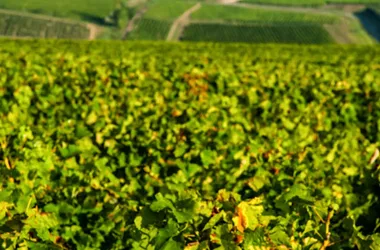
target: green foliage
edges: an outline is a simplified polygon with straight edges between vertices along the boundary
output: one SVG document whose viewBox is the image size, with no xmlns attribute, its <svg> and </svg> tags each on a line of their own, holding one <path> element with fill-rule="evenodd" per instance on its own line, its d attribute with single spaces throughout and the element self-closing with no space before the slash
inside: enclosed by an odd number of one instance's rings
<svg viewBox="0 0 380 250">
<path fill-rule="evenodd" d="M 47 17 L 43 17 L 36 15 L 27 15 L 12 13 L 5 11 L 0 11 L 1 16 L 0 19 L 0 36 L 26 37 L 43 38 L 56 38 L 87 39 L 89 36 L 89 30 L 84 24 L 57 19 Z"/>
<path fill-rule="evenodd" d="M 379 160 L 374 153 L 380 145 L 380 102 L 379 47 L 293 46 L 230 44 L 86 42 L 44 41 L 3 41 L 0 47 L 0 245 L 2 249 L 324 249 L 378 249 L 380 243 Z"/>
<path fill-rule="evenodd" d="M 182 40 L 193 41 L 233 42 L 265 43 L 290 43 L 313 44 L 319 44 L 334 43 L 334 41 L 326 30 L 321 25 L 315 24 L 316 25 L 310 24 L 306 25 L 302 24 L 298 25 L 286 24 L 274 24 L 240 25 L 217 24 L 195 23 L 196 24 L 191 24 L 185 28 L 182 38 Z"/>
</svg>

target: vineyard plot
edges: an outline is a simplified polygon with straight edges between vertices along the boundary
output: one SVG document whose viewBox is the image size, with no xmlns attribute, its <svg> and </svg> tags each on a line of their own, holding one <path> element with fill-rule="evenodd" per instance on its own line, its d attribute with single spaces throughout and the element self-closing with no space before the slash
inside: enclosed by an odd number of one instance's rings
<svg viewBox="0 0 380 250">
<path fill-rule="evenodd" d="M 168 249 L 173 250 L 218 249 L 324 249 L 377 250 L 380 243 L 380 201 L 379 196 L 380 170 L 379 145 L 380 137 L 380 46 L 259 45 L 220 43 L 184 43 L 106 41 L 0 40 L 0 249 Z"/>
<path fill-rule="evenodd" d="M 1 13 L 0 20 L 0 36 L 24 37 L 43 38 L 56 38 L 87 39 L 90 33 L 86 25 L 78 23 L 72 22 L 60 21 L 57 19 L 41 18 L 33 16 L 29 16 Z"/>
<path fill-rule="evenodd" d="M 181 40 L 194 41 L 230 42 L 266 43 L 289 43 L 312 44 L 319 44 L 334 43 L 334 41 L 326 30 L 321 25 L 303 24 L 296 25 L 274 24 L 258 24 L 254 25 L 240 24 L 231 25 L 225 24 L 210 24 L 205 23 L 199 24 L 195 23 L 186 27 Z"/>
</svg>

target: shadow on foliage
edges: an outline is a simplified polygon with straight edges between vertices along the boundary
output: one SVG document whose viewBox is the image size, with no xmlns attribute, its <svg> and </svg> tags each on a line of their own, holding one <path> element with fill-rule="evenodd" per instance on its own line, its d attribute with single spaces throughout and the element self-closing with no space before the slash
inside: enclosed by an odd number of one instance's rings
<svg viewBox="0 0 380 250">
<path fill-rule="evenodd" d="M 113 26 L 105 21 L 104 17 L 101 17 L 87 13 L 78 11 L 73 11 L 73 13 L 80 16 L 83 21 L 94 23 L 98 25 L 107 26 Z"/>
<path fill-rule="evenodd" d="M 367 8 L 367 9 L 354 13 L 355 15 L 360 21 L 362 25 L 369 34 L 378 41 L 380 41 L 380 17 L 376 12 L 371 9 Z"/>
</svg>

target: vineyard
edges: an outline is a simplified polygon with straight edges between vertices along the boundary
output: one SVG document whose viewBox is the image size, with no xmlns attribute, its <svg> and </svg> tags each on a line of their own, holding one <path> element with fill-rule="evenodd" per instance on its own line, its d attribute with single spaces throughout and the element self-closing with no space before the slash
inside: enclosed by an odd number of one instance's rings
<svg viewBox="0 0 380 250">
<path fill-rule="evenodd" d="M 379 1 L 377 0 L 325 0 L 326 3 L 331 3 L 348 4 L 379 4 Z"/>
<path fill-rule="evenodd" d="M 85 39 L 89 38 L 90 32 L 86 25 L 78 23 L 65 21 L 52 18 L 41 17 L 34 15 L 23 15 L 11 13 L 0 11 L 0 36 L 24 37 L 43 38 L 58 38 Z"/>
<path fill-rule="evenodd" d="M 227 6 L 219 5 L 219 6 L 203 4 L 201 8 L 192 14 L 192 23 L 185 27 L 181 40 L 194 41 L 233 42 L 272 43 L 291 43 L 314 44 L 334 43 L 334 39 L 330 35 L 323 26 L 323 24 L 333 25 L 339 23 L 339 17 L 335 15 L 310 13 L 302 13 L 276 10 L 272 10 L 245 8 L 240 6 Z"/>
<path fill-rule="evenodd" d="M 326 30 L 320 25 L 308 25 L 298 24 L 300 25 L 273 24 L 242 25 L 240 24 L 236 25 L 218 24 L 195 24 L 190 25 L 185 29 L 182 40 L 193 41 L 231 42 L 267 43 L 291 43 L 314 44 L 319 44 L 334 43 L 334 41 Z"/>
<path fill-rule="evenodd" d="M 269 42 L 282 43 L 312 43 L 317 44 L 334 42 L 341 44 L 373 44 L 379 40 L 378 24 L 374 18 L 366 12 L 361 12 L 366 8 L 377 9 L 378 0 L 245 0 L 223 5 L 223 1 L 185 0 L 133 0 L 129 1 L 111 0 L 63 0 L 59 1 L 37 0 L 2 0 L 0 4 L 0 11 L 6 13 L 0 18 L 1 30 L 0 36 L 52 38 L 67 38 L 121 40 L 157 40 L 178 41 L 182 39 L 193 41 L 200 41 L 200 35 L 193 33 L 197 31 L 207 35 L 203 41 L 231 41 L 263 43 Z M 209 34 L 210 27 L 214 27 L 221 33 L 217 35 L 213 29 Z M 38 17 L 31 18 L 31 14 L 38 16 L 43 16 L 47 19 L 42 20 Z M 364 5 L 349 5 L 352 3 L 360 3 Z M 261 35 L 264 26 L 268 28 Z M 237 34 L 239 30 L 247 34 Z M 83 22 L 85 26 L 76 23 Z M 234 32 L 231 28 L 238 28 Z"/>
<path fill-rule="evenodd" d="M 380 172 L 379 144 L 380 140 L 380 48 L 375 46 L 333 46 L 265 45 L 194 43 L 97 42 L 0 40 L 0 248 L 5 249 L 188 249 L 342 249 L 377 250 L 380 246 L 379 192 Z"/>
<path fill-rule="evenodd" d="M 299 22 L 308 23 L 327 23 L 331 24 L 339 21 L 339 18 L 334 15 L 326 14 L 302 13 L 285 11 L 273 10 L 256 9 L 240 7 L 231 6 L 215 5 L 211 5 L 203 4 L 202 7 L 191 16 L 193 20 L 217 20 L 232 21 L 273 22 L 294 22 L 301 23 Z"/>
<path fill-rule="evenodd" d="M 130 40 L 165 40 L 168 34 L 172 24 L 172 22 L 168 21 L 164 21 L 152 19 L 142 18 L 144 19 L 139 20 L 134 29 L 129 35 L 128 38 Z"/>
<path fill-rule="evenodd" d="M 321 6 L 327 4 L 375 4 L 373 3 L 378 4 L 380 0 L 241 0 L 241 2 L 243 2 L 255 4 L 264 4 L 283 5 L 287 5 L 294 6 L 298 5 L 303 6 Z"/>
<path fill-rule="evenodd" d="M 143 16 L 137 23 L 136 27 L 131 33 L 128 37 L 128 40 L 165 40 L 169 33 L 171 27 L 176 19 L 183 14 L 186 10 L 190 8 L 194 5 L 194 1 L 164 0 L 155 0 L 150 3 L 148 10 Z"/>
<path fill-rule="evenodd" d="M 325 0 L 242 0 L 239 2 L 243 2 L 255 4 L 268 4 L 279 5 L 302 6 L 320 6 L 325 4 Z"/>
</svg>

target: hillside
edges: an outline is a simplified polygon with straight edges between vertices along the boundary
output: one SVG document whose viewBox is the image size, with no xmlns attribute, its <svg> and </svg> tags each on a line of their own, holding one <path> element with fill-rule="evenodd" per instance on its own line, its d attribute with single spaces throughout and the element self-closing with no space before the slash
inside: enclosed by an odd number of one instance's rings
<svg viewBox="0 0 380 250">
<path fill-rule="evenodd" d="M 0 36 L 28 37 L 84 38 L 95 39 L 158 40 L 179 41 L 183 40 L 194 41 L 269 43 L 284 43 L 313 44 L 328 43 L 351 44 L 374 44 L 380 39 L 378 32 L 379 23 L 371 16 L 371 12 L 364 12 L 366 8 L 376 11 L 378 7 L 377 2 L 372 0 L 330 0 L 296 1 L 284 0 L 209 1 L 183 0 L 132 0 L 128 1 L 82 0 L 75 4 L 70 0 L 55 1 L 39 0 L 5 0 L 0 3 L 0 8 L 6 9 L 0 13 L 0 22 L 5 27 L 0 32 Z M 66 31 L 49 36 L 44 35 L 51 25 L 59 25 L 57 29 Z M 85 35 L 85 31 L 74 31 L 72 25 L 68 24 L 68 20 L 76 23 L 76 27 L 85 26 L 89 29 L 90 35 Z M 29 23 L 28 32 L 22 32 L 24 23 Z M 44 23 L 49 17 L 53 18 L 55 24 Z M 16 11 L 11 18 L 6 14 L 8 10 Z M 41 18 L 35 15 L 31 17 L 30 13 L 38 14 Z M 13 23 L 9 29 L 8 21 Z"/>
<path fill-rule="evenodd" d="M 342 249 L 377 250 L 380 243 L 379 201 L 380 81 L 380 48 L 376 46 L 320 46 L 142 42 L 97 42 L 0 40 L 0 248 L 6 249 L 237 249 Z"/>
<path fill-rule="evenodd" d="M 0 8 L 13 10 L 17 10 L 21 12 L 25 12 L 30 13 L 47 15 L 57 17 L 66 18 L 70 18 L 78 21 L 88 21 L 101 20 L 111 12 L 114 8 L 114 1 L 106 0 L 62 0 L 58 1 L 42 0 L 2 0 L 0 3 Z"/>
</svg>

